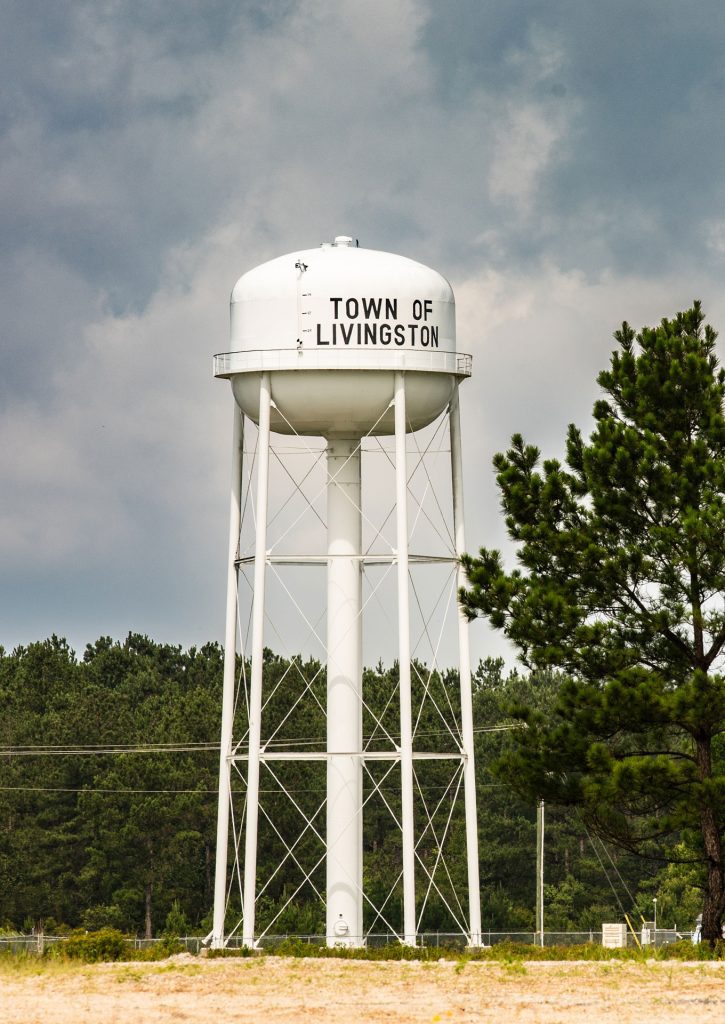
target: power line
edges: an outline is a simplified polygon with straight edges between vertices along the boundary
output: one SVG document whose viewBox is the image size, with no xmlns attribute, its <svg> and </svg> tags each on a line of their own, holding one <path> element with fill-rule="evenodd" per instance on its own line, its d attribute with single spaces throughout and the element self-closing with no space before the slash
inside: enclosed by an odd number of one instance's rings
<svg viewBox="0 0 725 1024">
<path fill-rule="evenodd" d="M 106 794 L 185 794 L 216 795 L 219 790 L 201 789 L 126 789 L 122 788 L 66 787 L 20 786 L 0 786 L 0 792 L 51 792 L 58 793 L 93 794 L 97 793 Z"/>
<path fill-rule="evenodd" d="M 45 756 L 80 756 L 97 755 L 108 756 L 124 754 L 219 752 L 219 743 L 200 742 L 181 743 L 125 744 L 97 744 L 59 745 L 47 744 L 0 745 L 0 757 Z M 268 746 L 269 750 L 293 746 L 307 746 L 325 743 L 322 738 L 305 737 L 286 740 L 278 740 Z M 499 725 L 474 728 L 474 734 L 483 734 L 510 731 L 518 727 L 513 724 Z M 445 735 L 445 730 L 436 730 L 418 733 L 416 738 Z M 394 741 L 398 736 L 394 733 L 391 737 Z"/>
<path fill-rule="evenodd" d="M 218 795 L 218 789 L 157 789 L 76 787 L 19 786 L 0 786 L 0 792 L 41 792 L 85 794 L 125 794 L 129 795 L 158 794 L 165 794 L 169 795 L 178 794 Z M 264 789 L 260 788 L 259 792 L 266 795 L 283 795 L 287 793 L 296 795 L 305 794 L 319 794 L 319 788 L 287 789 Z M 482 784 L 478 789 L 506 788 L 504 784 Z M 400 792 L 399 787 L 385 786 L 384 790 L 386 794 Z M 446 790 L 447 786 L 427 786 L 427 790 Z M 233 795 L 242 795 L 247 790 L 241 789 L 232 791 Z"/>
<path fill-rule="evenodd" d="M 0 757 L 45 756 L 61 756 L 112 755 L 138 753 L 142 754 L 155 753 L 178 753 L 219 752 L 219 743 L 159 744 L 126 745 L 122 744 L 106 745 L 44 745 L 0 746 Z"/>
</svg>

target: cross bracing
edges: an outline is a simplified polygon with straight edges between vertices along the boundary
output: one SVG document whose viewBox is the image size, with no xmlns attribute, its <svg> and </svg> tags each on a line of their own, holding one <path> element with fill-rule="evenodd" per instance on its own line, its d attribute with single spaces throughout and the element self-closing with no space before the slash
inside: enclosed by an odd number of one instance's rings
<svg viewBox="0 0 725 1024">
<path fill-rule="evenodd" d="M 342 475 L 353 457 L 359 461 L 363 483 L 360 499 L 352 502 L 362 526 L 362 548 L 344 559 L 358 563 L 363 593 L 355 620 L 362 623 L 364 665 L 361 688 L 362 734 L 358 750 L 326 750 L 327 707 L 326 690 L 330 656 L 325 570 L 337 556 L 326 549 L 327 513 L 325 498 L 331 479 L 324 442 L 300 436 L 269 436 L 267 473 L 262 482 L 268 504 L 262 555 L 266 593 L 261 626 L 252 609 L 260 577 L 259 431 L 245 421 L 239 540 L 232 560 L 237 580 L 238 677 L 234 693 L 234 720 L 226 763 L 236 783 L 228 787 L 231 816 L 230 872 L 225 904 L 243 914 L 251 896 L 256 906 L 255 938 L 289 924 L 300 904 L 319 909 L 325 901 L 325 863 L 332 858 L 326 832 L 326 784 L 340 754 L 356 755 L 361 766 L 362 797 L 350 821 L 338 823 L 341 831 L 360 822 L 363 848 L 361 876 L 338 863 L 338 876 L 358 893 L 363 906 L 361 942 L 367 933 L 384 927 L 404 941 L 429 928 L 458 931 L 475 944 L 466 879 L 466 850 L 454 847 L 455 823 L 463 818 L 466 768 L 469 759 L 456 670 L 457 654 L 459 564 L 452 522 L 450 483 L 451 440 L 446 413 L 426 430 L 406 437 L 404 490 L 408 506 L 406 564 L 410 639 L 405 663 L 396 658 L 399 628 L 393 612 L 400 586 L 399 495 L 391 502 L 401 453 L 387 439 L 369 435 L 338 463 Z M 251 883 L 245 868 L 246 807 L 252 762 L 256 767 L 256 842 L 274 868 Z M 257 735 L 250 735 L 250 659 L 254 630 L 263 630 L 265 658 Z M 414 924 L 402 920 L 401 903 L 410 903 L 399 858 L 406 834 L 415 836 L 411 851 L 416 880 Z M 410 692 L 409 751 L 406 755 L 399 700 L 402 670 L 407 664 Z M 413 813 L 405 825 L 405 795 L 400 772 L 408 761 Z M 336 645 L 344 645 L 357 628 L 353 622 L 337 634 Z M 387 878 L 385 891 L 368 883 L 375 878 Z"/>
</svg>

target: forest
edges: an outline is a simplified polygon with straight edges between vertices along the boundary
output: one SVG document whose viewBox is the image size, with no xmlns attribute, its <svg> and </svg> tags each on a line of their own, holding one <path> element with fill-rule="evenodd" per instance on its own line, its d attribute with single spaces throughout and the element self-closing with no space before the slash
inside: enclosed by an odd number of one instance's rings
<svg viewBox="0 0 725 1024">
<path fill-rule="evenodd" d="M 204 936 L 210 929 L 213 889 L 223 652 L 216 642 L 187 650 L 132 633 L 122 642 L 104 636 L 78 655 L 58 636 L 0 654 L 0 923 L 4 930 L 44 929 L 47 935 L 68 929 L 112 926 L 147 938 L 163 933 L 172 914 L 175 930 Z M 536 806 L 518 795 L 506 773 L 497 768 L 510 742 L 510 707 L 523 704 L 547 713 L 563 681 L 555 671 L 507 671 L 502 661 L 481 661 L 473 677 L 482 912 L 485 930 L 533 931 L 535 908 Z M 622 920 L 624 911 L 650 921 L 655 898 L 659 925 L 689 930 L 702 904 L 696 867 L 674 863 L 682 836 L 634 856 L 606 845 L 589 832 L 577 809 L 546 806 L 545 927 L 550 931 L 599 929 L 603 921 Z M 395 860 L 400 841 L 383 816 L 365 821 L 365 884 L 373 891 L 381 887 Z M 318 900 L 303 891 L 275 921 L 275 932 L 317 932 L 325 916 Z M 382 701 L 397 677 L 397 665 L 365 669 L 364 686 L 368 702 Z M 465 858 L 454 853 L 464 847 L 462 813 L 451 820 L 452 884 L 465 893 Z M 288 899 L 283 881 L 268 890 L 259 912 L 262 923 L 274 917 Z M 285 677 L 286 660 L 266 650 L 265 685 Z M 437 683 L 456 701 L 457 673 L 439 673 Z M 324 670 L 299 658 L 301 669 L 324 684 Z M 433 910 L 434 927 L 447 928 L 445 910 Z M 259 874 L 274 851 L 260 844 Z M 324 783 L 309 776 L 306 784 L 324 789 Z M 275 698 L 285 704 L 284 681 Z"/>
</svg>

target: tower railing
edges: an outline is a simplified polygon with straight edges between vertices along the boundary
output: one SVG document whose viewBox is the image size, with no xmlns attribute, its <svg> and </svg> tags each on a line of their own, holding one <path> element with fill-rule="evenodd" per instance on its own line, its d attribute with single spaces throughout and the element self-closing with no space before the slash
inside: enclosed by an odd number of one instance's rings
<svg viewBox="0 0 725 1024">
<path fill-rule="evenodd" d="M 459 377 L 469 377 L 472 371 L 472 355 L 460 352 L 424 349 L 419 350 L 384 348 L 360 348 L 356 346 L 342 349 L 290 348 L 248 350 L 219 353 L 213 357 L 213 371 L 215 376 L 224 378 L 237 373 L 288 370 L 363 370 L 416 371 L 442 373 L 449 373 Z"/>
</svg>

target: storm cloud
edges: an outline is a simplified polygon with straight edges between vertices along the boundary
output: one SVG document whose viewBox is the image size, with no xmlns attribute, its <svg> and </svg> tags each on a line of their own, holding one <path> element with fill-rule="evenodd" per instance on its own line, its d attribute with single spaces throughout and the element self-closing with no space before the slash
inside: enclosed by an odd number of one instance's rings
<svg viewBox="0 0 725 1024">
<path fill-rule="evenodd" d="M 247 1 L 22 0 L 0 8 L 0 216 L 2 220 L 0 446 L 0 643 L 9 647 L 58 632 L 80 648 L 103 632 L 120 638 L 131 628 L 171 642 L 194 644 L 222 637 L 231 407 L 229 387 L 211 378 L 211 354 L 227 348 L 229 292 L 238 275 L 267 258 L 349 233 L 366 247 L 393 250 L 432 265 L 451 279 L 457 298 L 460 349 L 474 353 L 474 376 L 462 391 L 469 545 L 504 541 L 490 459 L 518 429 L 552 455 L 560 452 L 567 422 L 588 423 L 597 371 L 607 362 L 613 329 L 625 318 L 639 327 L 701 299 L 715 327 L 725 322 L 722 282 L 725 257 L 725 63 L 725 24 L 719 4 L 637 0 L 596 4 L 491 0 Z M 475 628 L 475 652 L 497 649 L 484 627 Z"/>
</svg>

